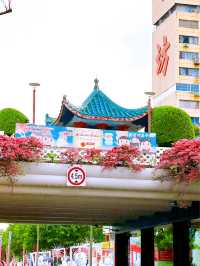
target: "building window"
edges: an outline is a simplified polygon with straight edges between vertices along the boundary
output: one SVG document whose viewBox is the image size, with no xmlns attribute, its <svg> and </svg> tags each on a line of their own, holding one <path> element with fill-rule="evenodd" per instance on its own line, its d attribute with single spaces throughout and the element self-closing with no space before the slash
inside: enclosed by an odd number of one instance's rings
<svg viewBox="0 0 200 266">
<path fill-rule="evenodd" d="M 198 6 L 192 5 L 178 5 L 177 7 L 177 11 L 180 12 L 184 12 L 191 13 L 198 12 L 199 8 L 198 10 Z"/>
<path fill-rule="evenodd" d="M 186 52 L 180 51 L 179 57 L 180 59 L 189 60 L 194 60 L 198 61 L 199 59 L 199 53 L 195 52 Z"/>
<path fill-rule="evenodd" d="M 191 117 L 192 123 L 194 124 L 198 124 L 199 126 L 200 122 L 200 118 L 198 117 Z"/>
<path fill-rule="evenodd" d="M 179 38 L 179 43 L 191 44 L 198 45 L 199 43 L 199 37 L 190 36 L 180 35 Z"/>
<path fill-rule="evenodd" d="M 200 105 L 199 107 L 199 101 L 185 100 L 181 100 L 179 101 L 179 105 L 181 108 L 192 109 L 199 109 Z"/>
<path fill-rule="evenodd" d="M 187 76 L 198 77 L 199 75 L 199 69 L 193 68 L 180 67 L 179 70 L 179 74 L 182 75 Z"/>
<path fill-rule="evenodd" d="M 199 85 L 197 84 L 191 84 L 181 83 L 177 83 L 176 86 L 176 91 L 189 92 L 195 93 L 199 93 L 200 91 Z"/>
<path fill-rule="evenodd" d="M 190 28 L 194 29 L 198 29 L 199 27 L 199 22 L 195 20 L 186 20 L 180 19 L 179 22 L 179 27 Z"/>
</svg>

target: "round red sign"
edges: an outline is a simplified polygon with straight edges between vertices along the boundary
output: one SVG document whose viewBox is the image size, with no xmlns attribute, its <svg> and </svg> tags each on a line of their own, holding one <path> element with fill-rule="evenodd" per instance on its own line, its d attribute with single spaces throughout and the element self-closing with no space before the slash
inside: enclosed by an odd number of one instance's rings
<svg viewBox="0 0 200 266">
<path fill-rule="evenodd" d="M 82 168 L 78 166 L 75 166 L 68 168 L 67 173 L 67 181 L 68 185 L 75 186 L 80 186 L 82 185 L 83 187 L 86 177 L 86 173 L 83 168 Z"/>
</svg>

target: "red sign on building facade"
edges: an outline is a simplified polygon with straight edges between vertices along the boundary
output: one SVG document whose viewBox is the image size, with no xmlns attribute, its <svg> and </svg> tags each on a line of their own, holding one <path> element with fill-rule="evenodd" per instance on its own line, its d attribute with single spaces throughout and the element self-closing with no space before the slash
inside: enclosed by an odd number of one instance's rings
<svg viewBox="0 0 200 266">
<path fill-rule="evenodd" d="M 163 44 L 161 47 L 158 43 L 157 46 L 157 52 L 156 61 L 157 65 L 156 74 L 159 75 L 162 73 L 164 77 L 165 76 L 166 76 L 167 69 L 169 61 L 169 57 L 167 53 L 169 48 L 170 48 L 170 43 L 167 38 L 167 36 L 163 36 Z"/>
</svg>

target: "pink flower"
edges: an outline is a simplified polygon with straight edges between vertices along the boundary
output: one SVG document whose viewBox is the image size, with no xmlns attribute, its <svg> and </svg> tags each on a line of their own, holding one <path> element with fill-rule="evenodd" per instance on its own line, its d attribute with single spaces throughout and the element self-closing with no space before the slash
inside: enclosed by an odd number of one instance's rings
<svg viewBox="0 0 200 266">
<path fill-rule="evenodd" d="M 183 182 L 190 183 L 197 181 L 200 177 L 200 140 L 196 139 L 191 139 L 193 140 L 181 140 L 173 144 L 172 148 L 164 152 L 161 157 L 158 165 L 157 168 L 162 169 L 168 169 L 169 171 L 169 176 L 179 182 Z"/>
<path fill-rule="evenodd" d="M 15 175 L 20 172 L 19 171 L 19 166 L 14 162 L 19 161 L 32 161 L 40 158 L 42 151 L 43 146 L 38 139 L 34 138 L 35 137 L 19 138 L 4 136 L 5 135 L 1 136 L 0 137 L 0 176 L 4 175 L 5 176 L 10 176 Z"/>
</svg>

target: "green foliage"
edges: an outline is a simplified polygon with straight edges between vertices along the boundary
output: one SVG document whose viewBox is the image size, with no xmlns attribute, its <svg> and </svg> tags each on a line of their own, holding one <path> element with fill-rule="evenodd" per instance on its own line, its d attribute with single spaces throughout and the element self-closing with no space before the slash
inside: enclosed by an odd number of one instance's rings
<svg viewBox="0 0 200 266">
<path fill-rule="evenodd" d="M 170 147 L 172 143 L 176 142 L 177 140 L 184 139 L 190 139 L 194 138 L 194 130 L 193 125 L 191 119 L 188 114 L 184 111 L 178 108 L 171 106 L 160 106 L 162 107 L 157 107 L 153 109 L 152 116 L 152 132 L 156 133 L 157 135 L 157 139 L 159 147 L 160 146 L 166 147 Z"/>
<path fill-rule="evenodd" d="M 173 240 L 172 227 L 159 227 L 155 229 L 155 243 L 158 249 L 161 250 L 171 249 L 173 245 Z"/>
<path fill-rule="evenodd" d="M 46 250 L 58 247 L 64 247 L 82 243 L 89 241 L 90 226 L 86 225 L 48 225 L 39 225 L 40 236 L 40 240 L 39 244 L 40 246 L 40 250 Z M 33 224 L 14 224 L 9 226 L 3 235 L 3 247 L 5 251 L 7 243 L 8 235 L 9 230 L 12 232 L 11 253 L 13 255 L 20 257 L 22 254 L 23 247 L 27 252 L 35 251 L 36 249 L 37 229 L 37 225 Z M 95 242 L 99 242 L 103 241 L 102 227 L 93 227 L 93 234 Z"/>
<path fill-rule="evenodd" d="M 170 249 L 173 247 L 173 236 L 172 227 L 164 226 L 166 227 L 159 227 L 155 228 L 155 244 L 159 250 L 163 250 Z M 200 247 L 196 245 L 195 244 L 195 234 L 196 230 L 199 230 L 198 226 L 197 228 L 191 227 L 189 233 L 189 239 L 190 249 L 200 249 Z"/>
<path fill-rule="evenodd" d="M 193 125 L 195 136 L 196 137 L 200 136 L 200 127 L 196 126 L 198 125 Z"/>
<path fill-rule="evenodd" d="M 24 114 L 17 110 L 12 108 L 5 108 L 0 111 L 0 129 L 2 132 L 3 130 L 5 134 L 10 136 L 14 134 L 15 133 L 16 123 L 27 123 L 28 121 L 28 119 Z"/>
<path fill-rule="evenodd" d="M 157 262 L 157 266 L 173 266 L 173 262 L 166 262 L 162 261 L 164 262 Z"/>
</svg>

